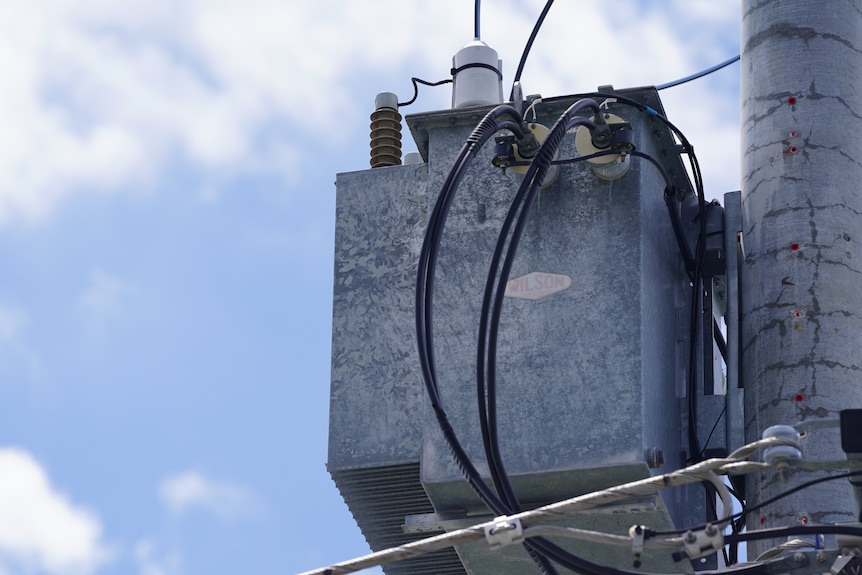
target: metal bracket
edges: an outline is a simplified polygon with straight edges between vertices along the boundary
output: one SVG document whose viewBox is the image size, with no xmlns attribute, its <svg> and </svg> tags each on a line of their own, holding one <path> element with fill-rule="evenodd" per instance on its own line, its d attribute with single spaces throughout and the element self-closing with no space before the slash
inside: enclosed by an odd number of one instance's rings
<svg viewBox="0 0 862 575">
<path fill-rule="evenodd" d="M 830 573 L 833 575 L 858 575 L 862 569 L 862 563 L 859 558 L 854 555 L 840 555 L 830 568 Z"/>
<path fill-rule="evenodd" d="M 512 519 L 506 516 L 501 516 L 494 519 L 492 523 L 485 525 L 484 530 L 486 540 L 492 549 L 496 549 L 505 546 L 520 542 L 523 538 L 523 529 L 519 519 Z"/>
</svg>

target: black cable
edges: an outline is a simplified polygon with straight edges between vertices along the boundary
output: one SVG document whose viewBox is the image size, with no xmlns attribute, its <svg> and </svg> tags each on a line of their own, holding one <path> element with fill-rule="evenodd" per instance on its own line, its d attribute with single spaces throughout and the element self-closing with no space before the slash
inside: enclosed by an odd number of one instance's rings
<svg viewBox="0 0 862 575">
<path fill-rule="evenodd" d="M 762 508 L 772 504 L 782 499 L 807 488 L 826 482 L 839 479 L 843 479 L 858 476 L 862 476 L 862 471 L 854 471 L 840 474 L 822 477 L 803 483 L 756 505 L 750 506 L 743 510 L 735 514 L 727 516 L 717 522 L 722 523 L 728 521 L 744 521 L 747 515 Z M 679 530 L 655 531 L 651 531 L 648 537 L 663 536 L 674 536 L 683 534 L 689 530 L 694 531 L 705 529 L 707 525 L 704 524 Z"/>
<path fill-rule="evenodd" d="M 442 406 L 437 385 L 433 346 L 433 281 L 443 227 L 457 187 L 466 169 L 480 148 L 502 124 L 497 125 L 496 117 L 508 113 L 518 121 L 508 123 L 519 129 L 520 116 L 511 106 L 498 106 L 487 115 L 470 136 L 460 152 L 444 184 L 431 215 L 420 255 L 416 294 L 416 328 L 422 374 L 440 427 L 456 461 L 473 489 L 492 510 L 505 512 L 508 506 L 485 484 L 460 444 Z M 568 568 L 586 575 L 649 575 L 643 573 L 622 570 L 598 564 L 572 554 L 550 542 L 540 538 L 531 538 L 524 544 L 543 572 L 553 573 L 553 568 L 542 555 Z M 526 212 L 523 208 L 528 207 L 533 200 L 566 130 L 562 129 L 558 139 L 553 130 L 540 149 L 530 168 L 524 184 L 529 184 L 518 219 L 526 221 Z M 679 137 L 683 142 L 693 166 L 697 189 L 702 192 L 702 182 L 697 163 L 690 146 L 680 132 Z M 738 575 L 767 575 L 767 569 L 762 564 L 739 570 Z M 640 109 L 662 118 L 657 112 L 641 104 L 635 104 Z M 674 131 L 679 132 L 667 120 L 663 119 Z"/>
<path fill-rule="evenodd" d="M 496 338 L 492 314 L 489 337 L 487 335 L 489 301 L 506 238 L 517 212 L 518 217 L 508 245 L 507 258 L 514 254 L 531 206 L 559 145 L 570 123 L 564 120 L 584 108 L 593 106 L 598 113 L 598 105 L 593 102 L 578 102 L 563 114 L 551 130 L 530 165 L 503 224 L 492 260 L 481 313 L 477 368 L 477 390 L 485 451 L 494 482 L 499 494 L 513 510 L 521 510 L 521 506 L 505 471 L 499 449 L 496 418 L 496 402 L 494 361 Z M 532 538 L 531 543 L 537 550 L 564 566 L 576 570 L 579 558 L 560 547 L 543 538 Z M 485 340 L 488 344 L 487 399 L 484 390 Z M 500 294 L 499 285 L 505 286 L 508 275 L 505 262 L 496 294 Z M 592 122 L 580 117 L 578 122 L 588 122 L 592 127 Z"/>
<path fill-rule="evenodd" d="M 698 332 L 699 319 L 698 314 L 701 298 L 701 287 L 702 255 L 704 251 L 702 239 L 699 235 L 696 246 L 695 265 L 691 282 L 692 286 L 690 307 L 688 373 L 687 371 L 687 414 L 688 428 L 687 432 L 689 453 L 688 463 L 692 464 L 702 460 L 697 431 L 698 392 L 697 387 L 697 345 L 699 341 Z"/>
<path fill-rule="evenodd" d="M 517 210 L 518 220 L 512 235 L 497 285 L 489 328 L 488 373 L 488 412 L 489 435 L 495 437 L 495 395 L 493 386 L 495 370 L 494 364 L 496 335 L 499 324 L 499 314 L 507 280 L 517 247 L 518 242 L 523 233 L 530 207 L 535 199 L 540 185 L 561 141 L 567 130 L 577 125 L 584 124 L 594 128 L 592 122 L 583 118 L 566 119 L 566 114 L 573 114 L 581 108 L 594 106 L 599 111 L 594 102 L 589 102 L 572 108 L 556 123 L 531 164 L 512 209 L 507 216 L 508 223 L 506 227 L 510 226 L 512 217 Z M 634 573 L 617 570 L 588 561 L 571 553 L 544 539 L 536 538 L 531 540 L 535 548 L 562 565 L 579 572 L 590 574 L 613 573 L 621 575 Z M 495 250 L 496 257 L 489 276 L 492 280 L 496 275 L 495 271 L 507 233 L 501 233 L 501 240 Z M 514 496 L 513 492 L 504 485 L 508 480 L 503 469 L 496 481 L 501 483 L 504 496 Z M 493 453 L 497 446 L 492 445 L 489 454 L 489 460 L 499 462 L 499 452 Z M 486 310 L 487 301 L 482 304 Z M 480 411 L 482 405 L 480 392 Z M 486 324 L 482 322 L 480 329 Z"/>
<path fill-rule="evenodd" d="M 514 98 L 514 86 L 519 82 L 528 56 L 534 41 L 552 5 L 554 0 L 547 0 L 547 1 L 536 23 L 526 44 L 516 71 L 513 82 L 513 87 L 510 93 L 509 99 L 511 102 Z"/>
<path fill-rule="evenodd" d="M 406 102 L 398 103 L 398 107 L 402 107 L 410 105 L 414 103 L 418 96 L 418 84 L 421 84 L 432 87 L 454 82 L 451 78 L 442 80 L 435 82 L 429 82 L 412 76 L 411 81 L 414 89 L 414 93 L 412 98 Z"/>
<path fill-rule="evenodd" d="M 685 269 L 691 280 L 694 267 L 694 257 L 692 254 L 691 249 L 685 237 L 682 227 L 675 197 L 676 193 L 676 188 L 672 186 L 667 186 L 664 197 L 675 237 L 678 246 L 684 262 Z"/>
<path fill-rule="evenodd" d="M 710 441 L 719 423 L 726 412 L 727 407 L 726 403 L 722 410 L 718 416 L 713 426 L 708 435 L 700 454 L 701 459 L 703 459 L 707 450 Z"/>
<path fill-rule="evenodd" d="M 480 417 L 489 427 L 488 431 L 483 430 L 487 456 L 495 483 L 503 498 L 515 496 L 507 477 L 500 458 L 496 427 L 495 370 L 496 345 L 500 314 L 506 284 L 517 247 L 527 221 L 529 212 L 547 168 L 550 164 L 559 142 L 551 138 L 557 135 L 553 129 L 532 164 L 507 215 L 496 246 L 483 301 L 480 331 L 479 360 L 477 364 L 477 387 L 480 406 Z M 594 573 L 597 567 L 606 573 L 606 568 L 589 562 L 568 552 L 547 541 L 537 540 L 535 544 L 537 549 L 561 564 L 579 572 Z M 509 241 L 505 259 L 496 284 L 496 291 L 490 289 L 489 285 L 497 275 L 497 268 L 515 212 L 518 216 L 516 226 Z M 488 343 L 487 405 L 485 401 L 482 381 L 483 343 L 487 336 Z M 658 168 L 669 185 L 670 178 L 663 168 L 653 157 L 637 152 L 636 156 L 646 158 Z M 494 303 L 491 313 L 488 336 L 484 335 L 488 311 L 488 296 L 494 291 Z M 566 131 L 578 124 L 593 123 L 583 118 L 577 118 L 567 123 Z M 523 194 L 525 182 L 531 183 L 527 195 Z M 488 414 L 482 415 L 483 407 L 488 410 Z M 560 141 L 566 130 L 559 132 Z M 520 506 L 515 497 L 513 505 Z"/>
<path fill-rule="evenodd" d="M 800 525 L 780 528 L 770 528 L 725 536 L 725 541 L 735 543 L 776 538 L 784 538 L 789 536 L 802 535 L 811 535 L 832 534 L 843 535 L 862 536 L 862 527 L 857 527 L 846 525 Z"/>
<path fill-rule="evenodd" d="M 512 106 L 500 105 L 491 110 L 473 131 L 461 149 L 446 179 L 430 216 L 428 226 L 420 253 L 416 287 L 416 329 L 418 350 L 424 383 L 440 428 L 452 454 L 468 483 L 484 504 L 498 514 L 508 514 L 512 512 L 485 483 L 461 445 L 441 403 L 437 385 L 433 338 L 433 284 L 440 242 L 446 219 L 458 186 L 467 168 L 481 146 L 498 130 L 509 129 L 519 137 L 524 137 L 520 115 Z M 539 568 L 548 575 L 556 575 L 556 570 L 544 556 L 536 551 L 531 541 L 525 541 L 524 546 Z M 497 121 L 497 117 L 512 116 L 516 121 Z"/>
<path fill-rule="evenodd" d="M 740 505 L 742 510 L 746 511 L 746 503 L 742 495 L 735 490 L 732 486 L 734 482 L 734 477 L 729 475 L 728 479 L 730 480 L 731 486 L 728 486 L 728 491 L 737 501 Z M 728 554 L 729 566 L 738 562 L 738 543 L 731 543 L 727 546 L 729 547 Z M 735 534 L 741 532 L 744 522 L 738 518 L 731 520 L 730 525 L 731 529 L 731 533 Z M 744 477 L 738 476 L 738 477 L 744 480 Z"/>
<path fill-rule="evenodd" d="M 474 9 L 474 36 L 475 40 L 480 40 L 480 0 L 475 0 Z"/>
<path fill-rule="evenodd" d="M 838 479 L 855 477 L 862 475 L 862 471 L 855 471 L 818 478 L 791 488 L 784 492 L 767 500 L 755 505 L 749 506 L 743 511 L 734 516 L 744 521 L 748 514 L 761 509 L 795 493 L 812 486 L 829 481 Z"/>
<path fill-rule="evenodd" d="M 477 359 L 477 391 L 485 450 L 495 484 L 502 498 L 506 499 L 513 508 L 520 509 L 520 505 L 508 480 L 500 458 L 496 416 L 496 339 L 501 307 L 509 270 L 526 222 L 527 216 L 558 145 L 565 133 L 564 126 L 559 120 L 549 134 L 530 166 L 507 214 L 500 232 L 490 266 L 481 309 Z M 598 114 L 598 105 L 592 101 L 582 101 L 568 109 L 567 114 L 573 115 L 587 107 L 594 106 Z M 503 271 L 499 271 L 500 261 L 503 256 L 506 239 L 514 222 L 515 226 L 506 250 Z M 586 122 L 593 126 L 591 121 L 579 117 L 581 123 Z M 519 216 L 515 224 L 515 213 Z M 501 277 L 497 281 L 498 271 Z M 487 380 L 487 398 L 485 386 Z M 553 146 L 553 153 L 548 151 Z"/>
<path fill-rule="evenodd" d="M 717 321 L 713 318 L 714 341 L 722 358 L 726 365 L 727 361 L 727 344 L 722 333 L 719 325 Z"/>
<path fill-rule="evenodd" d="M 739 54 L 724 62 L 692 75 L 670 82 L 656 86 L 656 90 L 662 90 L 680 85 L 706 76 L 740 60 L 740 56 Z"/>
<path fill-rule="evenodd" d="M 704 488 L 705 498 L 708 503 L 708 508 L 710 515 L 708 518 L 709 521 L 716 521 L 718 518 L 718 512 L 716 502 L 717 491 L 714 485 L 708 481 L 704 481 L 702 484 Z M 725 565 L 729 565 L 730 563 L 729 557 L 727 551 L 723 545 L 721 550 Z"/>
</svg>

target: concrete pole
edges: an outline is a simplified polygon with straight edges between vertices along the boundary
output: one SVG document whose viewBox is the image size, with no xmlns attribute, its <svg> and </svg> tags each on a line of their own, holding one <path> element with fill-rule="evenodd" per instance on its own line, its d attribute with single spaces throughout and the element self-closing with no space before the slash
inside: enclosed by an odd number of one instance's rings
<svg viewBox="0 0 862 575">
<path fill-rule="evenodd" d="M 754 440 L 770 425 L 836 417 L 841 409 L 862 407 L 862 0 L 742 0 L 742 194 L 744 261 L 742 270 L 743 352 L 743 380 L 745 388 L 746 440 Z M 750 516 L 748 529 L 854 520 L 856 506 L 847 480 L 837 480 L 796 494 Z M 804 441 L 804 457 L 809 460 L 844 458 L 837 429 L 812 431 Z M 772 473 L 750 478 L 748 485 L 748 503 L 762 501 L 815 476 L 796 472 L 785 485 Z M 750 558 L 775 541 L 748 548 Z"/>
</svg>

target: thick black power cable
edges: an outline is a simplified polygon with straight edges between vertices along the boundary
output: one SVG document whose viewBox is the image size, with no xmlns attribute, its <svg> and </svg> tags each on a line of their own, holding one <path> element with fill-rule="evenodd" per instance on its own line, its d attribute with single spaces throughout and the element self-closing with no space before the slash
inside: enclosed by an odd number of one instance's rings
<svg viewBox="0 0 862 575">
<path fill-rule="evenodd" d="M 547 0 L 547 1 L 537 21 L 526 44 L 517 68 L 513 81 L 513 86 L 509 97 L 509 101 L 513 101 L 514 97 L 515 85 L 519 82 L 530 51 L 540 29 L 552 5 L 554 0 Z"/>
<path fill-rule="evenodd" d="M 501 509 L 499 499 L 488 489 L 463 451 L 439 401 L 439 394 L 436 388 L 436 371 L 433 357 L 432 308 L 433 276 L 442 228 L 456 188 L 466 166 L 475 154 L 475 150 L 491 136 L 488 132 L 477 127 L 460 153 L 453 169 L 448 176 L 431 216 L 420 256 L 419 271 L 417 275 L 417 336 L 423 375 L 439 423 L 452 452 L 470 484 L 492 509 Z M 533 550 L 537 550 L 563 565 L 588 575 L 600 575 L 606 573 L 617 575 L 633 575 L 633 573 L 609 569 L 573 555 L 553 544 L 542 540 L 530 539 L 526 545 L 536 560 Z M 534 168 L 536 190 L 555 152 L 547 152 L 548 148 L 544 147 L 537 156 L 545 167 L 539 171 Z M 540 556 L 536 562 L 548 573 L 552 569 Z M 563 129 L 559 134 L 559 138 L 549 137 L 546 142 L 561 139 L 565 133 Z"/>
<path fill-rule="evenodd" d="M 491 428 L 486 436 L 483 432 L 483 437 L 491 436 L 493 440 L 498 436 L 495 427 L 495 372 L 496 336 L 499 325 L 500 311 L 505 290 L 505 286 L 519 239 L 523 230 L 531 204 L 531 199 L 527 198 L 520 210 L 516 229 L 513 233 L 499 279 L 497 283 L 489 330 L 488 355 L 488 385 L 487 398 L 489 413 L 485 419 Z M 498 474 L 503 476 L 505 472 L 500 461 L 498 447 L 495 440 L 489 448 L 486 442 L 486 449 L 489 461 L 498 461 Z M 495 485 L 501 485 L 506 497 L 515 496 L 506 477 L 501 477 L 495 475 Z M 661 165 L 653 158 L 641 153 L 634 154 L 649 159 L 662 173 L 667 186 L 671 186 L 670 178 Z M 504 224 L 504 229 L 498 242 L 497 250 L 502 249 L 506 228 L 511 224 Z M 532 180 L 531 192 L 535 194 L 541 179 Z M 557 559 L 547 548 L 537 545 L 537 548 Z M 492 264 L 492 269 L 489 273 L 489 282 L 495 275 L 495 265 Z M 480 412 L 482 407 L 481 383 L 476 386 L 480 392 Z M 700 239 L 705 237 L 705 226 L 701 225 Z M 697 190 L 702 190 L 702 181 L 698 177 Z M 483 320 L 487 301 L 483 301 Z M 481 356 L 482 337 L 480 334 L 480 362 Z M 481 365 L 477 370 L 481 377 L 482 370 Z M 486 285 L 486 297 L 489 292 Z M 539 160 L 534 159 L 534 166 Z M 494 465 L 490 466 L 493 474 Z M 509 216 L 515 212 L 511 209 Z M 699 170 L 699 166 L 695 166 L 695 170 Z M 571 566 L 567 561 L 564 565 Z M 479 328 L 483 330 L 484 323 Z"/>
<path fill-rule="evenodd" d="M 507 257 L 515 251 L 533 200 L 550 163 L 543 164 L 542 158 L 552 159 L 556 149 L 548 156 L 547 150 L 552 146 L 557 147 L 564 134 L 558 121 L 528 169 L 503 223 L 489 268 L 480 315 L 480 327 L 477 350 L 477 394 L 484 447 L 495 486 L 502 497 L 515 509 L 520 510 L 520 505 L 505 472 L 499 450 L 496 415 L 495 362 L 490 359 L 496 355 L 496 335 L 492 313 L 500 313 L 491 304 L 495 291 L 499 296 L 499 285 L 496 281 L 507 237 L 518 213 L 516 228 L 509 240 Z M 598 114 L 598 105 L 593 101 L 581 101 L 569 109 L 563 117 L 576 114 L 585 108 L 593 107 Z M 580 122 L 588 122 L 592 128 L 593 123 L 581 117 Z M 506 279 L 500 279 L 504 286 Z"/>
<path fill-rule="evenodd" d="M 525 177 L 525 182 L 530 182 L 529 195 L 523 197 L 523 185 L 507 216 L 497 244 L 489 275 L 489 284 L 497 275 L 496 270 L 513 216 L 517 210 L 518 216 L 516 226 L 509 241 L 507 253 L 497 281 L 496 290 L 490 290 L 487 282 L 480 326 L 479 366 L 477 370 L 477 387 L 480 405 L 480 418 L 487 422 L 490 428 L 487 433 L 483 430 L 487 454 L 495 483 L 502 492 L 501 497 L 515 497 L 505 473 L 499 454 L 495 413 L 495 365 L 497 333 L 505 287 L 520 237 L 522 236 L 531 206 L 547 168 L 559 143 L 548 143 L 555 134 L 554 129 L 530 167 L 540 166 L 535 172 L 531 169 Z M 587 572 L 594 567 L 604 568 L 577 557 L 549 542 L 541 541 L 536 543 L 536 548 L 563 565 L 577 571 Z M 494 291 L 494 303 L 491 313 L 488 341 L 487 405 L 484 405 L 482 374 L 484 328 L 487 315 L 488 299 L 490 292 Z M 659 169 L 669 187 L 671 179 L 661 165 L 651 156 L 637 152 L 633 154 L 648 159 Z M 593 124 L 582 117 L 568 123 L 565 130 L 582 123 Z M 481 414 L 482 408 L 487 408 L 489 412 L 484 418 Z M 519 504 L 515 498 L 512 503 L 517 509 Z M 566 130 L 559 132 L 560 140 Z M 555 146 L 548 150 L 547 145 Z"/>
<path fill-rule="evenodd" d="M 586 107 L 592 106 L 598 112 L 598 105 L 593 102 L 579 102 L 568 110 L 554 126 L 540 148 L 527 171 L 511 208 L 508 213 L 497 245 L 489 274 L 489 280 L 493 280 L 505 240 L 516 212 L 518 213 L 518 219 L 509 246 L 509 253 L 517 249 L 517 239 L 522 234 L 524 222 L 541 183 L 545 176 L 558 146 L 571 123 L 564 120 Z M 520 511 L 521 507 L 513 488 L 502 465 L 496 433 L 496 401 L 493 383 L 493 372 L 488 373 L 489 380 L 487 403 L 482 388 L 485 339 L 483 330 L 479 345 L 479 359 L 477 363 L 477 387 L 479 400 L 480 416 L 484 424 L 482 428 L 486 454 L 494 482 L 499 494 L 513 510 Z M 575 570 L 579 558 L 566 550 L 542 538 L 533 538 L 529 541 L 538 551 L 562 565 Z M 484 299 L 480 329 L 486 325 L 487 313 L 487 298 Z M 576 121 L 593 124 L 584 118 L 580 118 Z M 496 338 L 492 335 L 489 340 L 492 345 Z M 490 288 L 486 282 L 486 295 Z"/>
<path fill-rule="evenodd" d="M 477 41 L 481 39 L 480 32 L 480 0 L 475 0 L 474 9 L 474 37 Z"/>
<path fill-rule="evenodd" d="M 432 307 L 433 279 L 442 229 L 457 186 L 465 170 L 481 145 L 485 143 L 492 133 L 493 122 L 487 125 L 484 119 L 465 144 L 444 184 L 433 211 L 420 255 L 420 264 L 417 276 L 417 337 L 423 376 L 437 418 L 449 446 L 468 482 L 492 510 L 506 507 L 482 480 L 458 442 L 457 437 L 441 405 L 437 388 L 433 352 Z M 570 553 L 549 542 L 534 538 L 529 540 L 528 549 L 532 548 L 572 570 L 589 575 L 646 575 L 641 573 L 622 570 L 594 563 Z M 535 169 L 530 175 L 531 188 L 537 190 L 555 153 L 543 145 L 537 157 L 545 167 L 541 170 Z M 758 565 L 740 570 L 740 575 L 766 575 L 766 567 Z M 492 111 L 489 116 L 499 112 L 501 108 L 511 110 L 518 119 L 519 117 L 512 107 L 502 106 Z M 638 108 L 658 116 L 655 111 L 637 103 Z M 543 561 L 536 561 L 543 567 Z"/>
<path fill-rule="evenodd" d="M 491 110 L 473 131 L 459 153 L 443 185 L 430 217 L 420 254 L 416 288 L 416 321 L 417 341 L 424 382 L 434 411 L 445 440 L 468 483 L 484 504 L 498 514 L 508 514 L 512 512 L 485 483 L 461 445 L 441 403 L 437 386 L 433 339 L 433 284 L 440 242 L 446 218 L 457 188 L 467 168 L 481 146 L 496 132 L 502 129 L 509 129 L 521 138 L 525 135 L 520 124 L 521 116 L 513 107 L 502 105 Z M 556 570 L 545 557 L 534 549 L 532 543 L 527 541 L 524 546 L 539 568 L 548 575 L 556 575 Z M 512 116 L 516 121 L 497 121 L 497 117 Z"/>
</svg>

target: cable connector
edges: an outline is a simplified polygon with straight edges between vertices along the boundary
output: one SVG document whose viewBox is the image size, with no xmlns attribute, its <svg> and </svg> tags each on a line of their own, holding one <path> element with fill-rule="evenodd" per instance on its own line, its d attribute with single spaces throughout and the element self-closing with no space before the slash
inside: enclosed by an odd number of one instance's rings
<svg viewBox="0 0 862 575">
<path fill-rule="evenodd" d="M 525 123 L 525 134 L 523 138 L 517 140 L 517 144 L 518 154 L 524 158 L 529 159 L 534 157 L 540 148 L 540 143 L 533 132 Z"/>
<path fill-rule="evenodd" d="M 506 516 L 501 516 L 494 519 L 493 523 L 484 527 L 484 531 L 486 540 L 492 549 L 495 549 L 523 541 L 523 529 L 519 519 L 512 519 Z"/>
<path fill-rule="evenodd" d="M 679 553 L 674 553 L 673 557 L 675 561 L 679 561 L 685 558 L 694 559 L 709 555 L 721 549 L 724 544 L 724 537 L 722 531 L 714 525 L 708 523 L 704 529 L 696 531 L 687 531 L 683 537 L 683 544 L 685 548 L 685 557 Z"/>
<path fill-rule="evenodd" d="M 515 136 L 508 133 L 508 135 L 498 136 L 495 139 L 495 145 L 493 149 L 493 154 L 492 163 L 494 166 L 502 169 L 504 174 L 506 170 L 513 162 L 517 161 L 514 150 Z"/>
<path fill-rule="evenodd" d="M 575 135 L 575 145 L 579 156 L 588 156 L 604 151 L 610 152 L 587 160 L 591 165 L 594 172 L 601 180 L 614 180 L 625 175 L 631 166 L 629 154 L 635 150 L 634 135 L 631 124 L 620 117 L 603 110 L 591 118 L 595 127 L 580 126 Z"/>
</svg>

